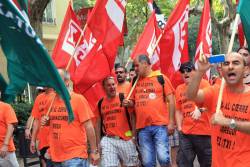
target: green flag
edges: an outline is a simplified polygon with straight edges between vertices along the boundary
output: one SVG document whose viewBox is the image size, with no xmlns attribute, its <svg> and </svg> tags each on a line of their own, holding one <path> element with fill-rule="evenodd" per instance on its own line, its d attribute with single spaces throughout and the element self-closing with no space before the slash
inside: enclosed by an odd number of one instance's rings
<svg viewBox="0 0 250 167">
<path fill-rule="evenodd" d="M 244 34 L 248 44 L 249 47 L 250 45 L 250 0 L 240 0 L 239 3 L 237 11 L 240 15 L 241 21 L 243 26 Z"/>
<path fill-rule="evenodd" d="M 35 86 L 41 86 L 54 88 L 60 95 L 64 101 L 67 107 L 69 119 L 70 121 L 74 119 L 72 109 L 70 103 L 70 95 L 61 78 L 47 51 L 33 29 L 30 24 L 23 16 L 11 0 L 0 1 L 0 43 L 7 60 L 7 66 L 8 76 L 10 81 L 5 93 L 14 95 L 22 92 L 27 84 L 28 83 Z"/>
<path fill-rule="evenodd" d="M 7 87 L 7 83 L 1 74 L 0 75 L 0 86 L 1 96 L 1 100 L 3 100 L 9 102 L 13 102 L 15 99 L 15 95 L 13 95 L 5 94 L 5 91 Z"/>
</svg>

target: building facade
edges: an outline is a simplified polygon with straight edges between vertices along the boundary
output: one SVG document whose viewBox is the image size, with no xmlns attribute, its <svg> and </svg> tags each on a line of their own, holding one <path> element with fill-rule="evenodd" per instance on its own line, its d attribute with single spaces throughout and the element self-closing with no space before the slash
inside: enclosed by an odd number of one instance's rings
<svg viewBox="0 0 250 167">
<path fill-rule="evenodd" d="M 43 31 L 42 40 L 45 46 L 48 50 L 49 54 L 51 55 L 57 39 L 60 32 L 61 27 L 67 8 L 69 1 L 70 0 L 51 0 L 51 1 L 47 6 L 44 12 L 42 25 Z M 8 82 L 7 71 L 7 66 L 6 59 L 0 47 L 0 72 L 6 81 Z"/>
</svg>

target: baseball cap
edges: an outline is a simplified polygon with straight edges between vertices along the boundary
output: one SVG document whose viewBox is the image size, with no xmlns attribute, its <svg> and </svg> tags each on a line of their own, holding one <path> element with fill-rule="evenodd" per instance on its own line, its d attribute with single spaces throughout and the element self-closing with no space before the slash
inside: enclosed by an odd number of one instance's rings
<svg viewBox="0 0 250 167">
<path fill-rule="evenodd" d="M 194 64 L 190 61 L 188 62 L 184 62 L 186 63 L 181 64 L 179 71 L 182 73 L 184 73 L 184 71 L 192 72 L 190 71 L 195 70 L 195 68 Z"/>
</svg>

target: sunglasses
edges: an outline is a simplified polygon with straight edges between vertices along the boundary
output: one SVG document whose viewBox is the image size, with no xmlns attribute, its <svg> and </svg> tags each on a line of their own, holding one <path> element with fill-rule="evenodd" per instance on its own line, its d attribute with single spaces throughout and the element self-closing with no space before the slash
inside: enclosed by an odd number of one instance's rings
<svg viewBox="0 0 250 167">
<path fill-rule="evenodd" d="M 179 70 L 181 71 L 179 72 L 183 73 L 187 72 L 188 73 L 192 71 L 192 68 L 187 67 Z"/>
<path fill-rule="evenodd" d="M 116 71 L 115 74 L 123 74 L 125 72 L 123 71 Z"/>
</svg>

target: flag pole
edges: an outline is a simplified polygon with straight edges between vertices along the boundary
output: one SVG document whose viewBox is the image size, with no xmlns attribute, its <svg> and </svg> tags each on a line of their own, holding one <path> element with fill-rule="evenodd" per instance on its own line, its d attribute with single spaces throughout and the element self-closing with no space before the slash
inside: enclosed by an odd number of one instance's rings
<svg viewBox="0 0 250 167">
<path fill-rule="evenodd" d="M 238 22 L 239 20 L 240 16 L 237 12 L 236 17 L 234 23 L 233 29 L 229 45 L 227 53 L 230 53 L 232 50 L 235 36 Z M 220 87 L 218 99 L 216 109 L 216 113 L 219 113 L 220 112 L 222 97 L 223 90 L 225 85 L 225 80 L 226 79 L 222 78 L 221 86 Z"/>
<path fill-rule="evenodd" d="M 31 103 L 31 92 L 29 83 L 27 83 L 28 91 L 28 99 L 30 105 Z"/>
<path fill-rule="evenodd" d="M 126 63 L 125 68 L 127 68 L 129 63 L 132 61 L 131 57 L 130 56 Z"/>
<path fill-rule="evenodd" d="M 127 99 L 128 101 L 131 96 L 134 90 L 137 83 L 139 79 L 139 76 L 138 76 L 135 82 L 130 90 L 130 91 L 127 97 L 126 96 L 126 101 Z"/>
<path fill-rule="evenodd" d="M 154 46 L 153 47 L 152 52 L 149 53 L 149 58 L 151 58 L 152 57 L 155 50 L 158 45 L 159 42 L 163 35 L 164 31 L 162 31 L 162 32 L 158 38 Z M 135 82 L 128 95 L 126 98 L 128 100 L 132 94 L 132 92 L 133 92 L 136 85 L 139 79 L 139 76 L 138 76 Z M 130 58 L 129 58 L 129 59 L 133 60 Z"/>
<path fill-rule="evenodd" d="M 73 59 L 76 52 L 78 46 L 81 41 L 82 38 L 84 34 L 87 27 L 87 22 L 84 27 L 78 40 L 74 49 L 74 51 L 71 57 L 70 58 L 70 59 L 65 69 L 67 71 L 68 71 Z M 51 113 L 52 106 L 55 100 L 56 96 L 56 93 L 53 97 L 52 101 L 48 110 L 46 114 L 46 116 L 49 116 L 50 111 Z"/>
<path fill-rule="evenodd" d="M 153 47 L 152 51 L 153 52 L 149 53 L 149 58 L 151 58 L 152 57 L 155 50 L 159 43 L 161 38 L 162 38 L 164 31 L 162 31 L 162 32 L 158 38 L 154 46 Z"/>
<path fill-rule="evenodd" d="M 69 68 L 71 64 L 75 54 L 78 46 L 81 41 L 82 38 L 86 29 L 87 25 L 87 23 L 86 23 L 83 29 L 83 31 L 82 31 L 80 36 L 78 40 L 74 49 L 74 51 L 71 57 L 70 58 L 70 59 L 67 65 L 65 70 L 68 71 Z"/>
<path fill-rule="evenodd" d="M 33 125 L 34 119 L 33 115 L 32 117 L 31 115 L 32 119 L 31 117 L 31 122 L 29 126 L 29 133 L 31 130 Z"/>
</svg>

